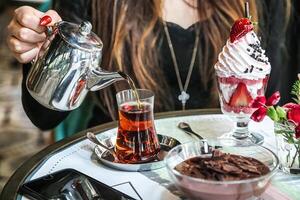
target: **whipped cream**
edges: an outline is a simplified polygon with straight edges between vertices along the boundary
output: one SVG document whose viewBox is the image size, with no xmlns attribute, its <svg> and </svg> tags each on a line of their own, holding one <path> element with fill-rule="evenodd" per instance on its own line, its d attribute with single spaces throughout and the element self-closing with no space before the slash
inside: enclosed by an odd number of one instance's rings
<svg viewBox="0 0 300 200">
<path fill-rule="evenodd" d="M 230 101 L 230 99 L 232 95 L 236 89 L 238 84 L 225 84 L 219 83 L 220 91 L 221 89 L 222 93 L 224 99 L 226 103 L 229 103 Z"/>
<path fill-rule="evenodd" d="M 263 78 L 267 75 L 270 74 L 271 66 L 267 57 L 265 54 L 265 50 L 262 49 L 259 39 L 254 31 L 251 31 L 238 40 L 232 43 L 228 40 L 221 53 L 219 54 L 218 61 L 215 65 L 216 74 L 220 77 L 228 77 L 233 76 L 239 78 L 254 79 L 258 79 Z"/>
</svg>

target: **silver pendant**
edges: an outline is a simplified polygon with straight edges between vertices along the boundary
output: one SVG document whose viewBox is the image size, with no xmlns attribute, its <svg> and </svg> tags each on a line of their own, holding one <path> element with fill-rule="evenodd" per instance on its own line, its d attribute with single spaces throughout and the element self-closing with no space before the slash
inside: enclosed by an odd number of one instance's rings
<svg viewBox="0 0 300 200">
<path fill-rule="evenodd" d="M 182 103 L 182 109 L 185 110 L 185 105 L 187 101 L 190 97 L 190 95 L 184 91 L 182 91 L 180 95 L 178 97 L 179 101 L 183 102 Z"/>
</svg>

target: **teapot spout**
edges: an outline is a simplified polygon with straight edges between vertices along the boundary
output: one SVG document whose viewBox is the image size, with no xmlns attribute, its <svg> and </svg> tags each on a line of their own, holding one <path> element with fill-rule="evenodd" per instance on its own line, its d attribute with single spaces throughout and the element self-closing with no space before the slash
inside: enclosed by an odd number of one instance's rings
<svg viewBox="0 0 300 200">
<path fill-rule="evenodd" d="M 125 80 L 121 73 L 117 72 L 110 72 L 102 70 L 97 70 L 93 69 L 92 71 L 91 69 L 89 76 L 87 80 L 87 88 L 91 91 L 96 91 L 104 88 L 118 81 Z"/>
</svg>

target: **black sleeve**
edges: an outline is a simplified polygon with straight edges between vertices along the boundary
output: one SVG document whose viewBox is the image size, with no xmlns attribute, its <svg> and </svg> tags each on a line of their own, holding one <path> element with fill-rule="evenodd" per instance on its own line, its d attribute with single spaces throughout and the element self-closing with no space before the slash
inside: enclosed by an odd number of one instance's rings
<svg viewBox="0 0 300 200">
<path fill-rule="evenodd" d="M 91 0 L 54 0 L 53 5 L 53 9 L 57 11 L 57 13 L 61 16 L 62 20 L 71 22 L 75 23 L 79 23 L 83 21 L 83 20 L 87 20 L 90 21 L 91 19 Z"/>
<path fill-rule="evenodd" d="M 23 107 L 27 115 L 34 125 L 43 130 L 48 130 L 54 128 L 68 116 L 69 112 L 60 112 L 48 109 L 43 106 L 36 101 L 29 93 L 26 88 L 26 80 L 31 64 L 23 65 L 22 95 L 22 101 Z M 90 20 L 90 0 L 55 0 L 53 3 L 53 9 L 56 10 L 63 20 L 75 23 L 79 23 L 84 20 Z"/>
<path fill-rule="evenodd" d="M 293 53 L 295 53 L 290 55 L 295 57 L 294 61 L 294 65 L 297 66 L 297 73 L 300 73 L 300 39 L 299 35 L 300 31 L 300 2 L 297 0 L 293 0 L 293 7 L 292 18 L 292 22 L 290 25 L 292 32 L 290 38 L 290 44 L 294 44 L 295 45 L 290 48 L 292 50 L 289 52 Z"/>
</svg>

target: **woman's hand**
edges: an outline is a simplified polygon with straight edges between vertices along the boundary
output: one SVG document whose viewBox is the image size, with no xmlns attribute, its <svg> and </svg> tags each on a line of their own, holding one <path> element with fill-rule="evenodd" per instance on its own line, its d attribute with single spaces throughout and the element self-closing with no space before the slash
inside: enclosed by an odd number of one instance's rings
<svg viewBox="0 0 300 200">
<path fill-rule="evenodd" d="M 40 25 L 40 20 L 43 16 L 48 15 L 52 18 L 52 22 L 48 26 L 52 25 L 57 22 L 62 20 L 55 10 L 50 10 L 45 13 L 39 11 L 31 7 L 27 6 L 23 6 L 15 10 L 13 18 L 7 27 L 8 31 L 7 43 L 9 48 L 12 52 L 15 58 L 21 63 L 27 63 L 33 60 L 37 54 L 41 45 L 46 38 L 45 32 L 46 28 Z"/>
</svg>

